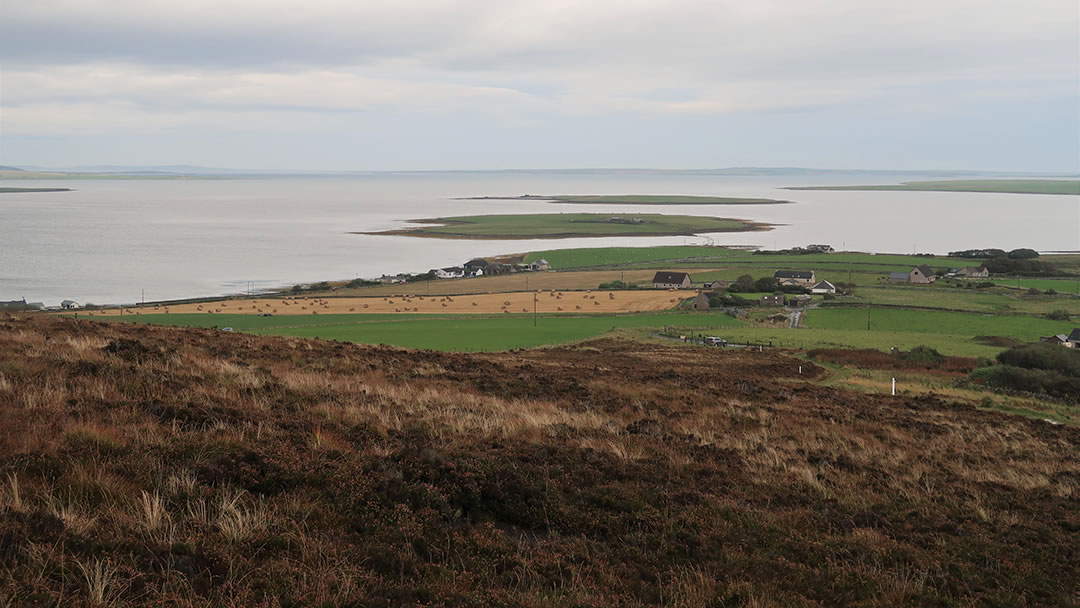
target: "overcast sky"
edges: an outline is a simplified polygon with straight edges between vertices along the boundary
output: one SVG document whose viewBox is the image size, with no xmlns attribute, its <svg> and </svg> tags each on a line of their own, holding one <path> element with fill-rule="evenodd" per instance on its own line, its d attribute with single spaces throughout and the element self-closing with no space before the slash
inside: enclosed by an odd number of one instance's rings
<svg viewBox="0 0 1080 608">
<path fill-rule="evenodd" d="M 0 164 L 62 166 L 118 164 L 191 164 L 252 169 L 321 169 L 342 170 L 619 167 L 695 168 L 735 166 L 1080 171 L 1080 17 L 1077 0 L 990 2 L 986 0 L 303 0 L 0 0 Z"/>
</svg>

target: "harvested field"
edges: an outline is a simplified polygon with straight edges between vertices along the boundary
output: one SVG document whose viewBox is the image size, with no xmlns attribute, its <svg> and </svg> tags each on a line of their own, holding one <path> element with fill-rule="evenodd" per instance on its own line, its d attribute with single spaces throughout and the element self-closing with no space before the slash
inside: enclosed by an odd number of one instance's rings
<svg viewBox="0 0 1080 608">
<path fill-rule="evenodd" d="M 161 305 L 92 311 L 81 313 L 90 316 L 112 316 L 142 314 L 246 314 L 299 315 L 364 313 L 437 314 L 492 314 L 533 313 L 535 300 L 537 313 L 622 313 L 660 311 L 674 308 L 682 299 L 693 296 L 693 291 L 626 290 L 622 291 L 548 291 L 442 296 L 406 295 L 375 297 L 302 297 L 235 299 L 177 305 Z"/>
<path fill-rule="evenodd" d="M 1080 431 L 984 410 L 929 396 L 886 397 L 817 386 L 822 369 L 775 351 L 705 349 L 608 339 L 567 347 L 483 355 L 466 355 L 30 315 L 0 322 L 0 606 L 612 606 L 1061 606 L 1074 604 L 1080 588 Z"/>
</svg>

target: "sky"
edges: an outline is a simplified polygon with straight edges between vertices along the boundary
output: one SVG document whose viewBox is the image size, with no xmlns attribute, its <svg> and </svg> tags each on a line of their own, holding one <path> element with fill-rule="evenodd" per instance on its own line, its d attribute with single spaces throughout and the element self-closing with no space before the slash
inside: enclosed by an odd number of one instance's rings
<svg viewBox="0 0 1080 608">
<path fill-rule="evenodd" d="M 1073 0 L 904 0 L 304 0 L 0 0 L 0 165 L 72 166 L 189 164 L 247 169 L 312 170 L 425 170 L 612 167 L 699 168 L 766 166 L 871 169 L 951 169 L 1080 172 L 1080 4 Z"/>
</svg>

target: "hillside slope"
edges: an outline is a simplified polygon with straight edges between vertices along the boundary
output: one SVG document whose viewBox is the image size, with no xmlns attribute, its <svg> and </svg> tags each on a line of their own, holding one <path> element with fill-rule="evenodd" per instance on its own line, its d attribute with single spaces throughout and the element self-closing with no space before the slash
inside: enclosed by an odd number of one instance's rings
<svg viewBox="0 0 1080 608">
<path fill-rule="evenodd" d="M 779 353 L 697 349 L 605 339 L 568 347 L 487 355 L 461 355 L 303 340 L 28 316 L 0 319 L 0 606 L 555 606 L 1066 605 L 1076 602 L 1080 577 L 1080 434 L 1077 430 L 923 398 L 880 397 L 821 387 L 808 382 L 822 370 Z"/>
</svg>

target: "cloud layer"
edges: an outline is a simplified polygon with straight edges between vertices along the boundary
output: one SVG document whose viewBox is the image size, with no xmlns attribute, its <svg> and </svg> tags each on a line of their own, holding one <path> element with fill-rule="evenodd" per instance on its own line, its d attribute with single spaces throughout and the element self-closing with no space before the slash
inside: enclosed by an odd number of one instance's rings
<svg viewBox="0 0 1080 608">
<path fill-rule="evenodd" d="M 680 134 L 694 120 L 714 138 L 728 142 L 722 153 L 689 160 L 697 167 L 736 157 L 733 122 L 758 123 L 760 136 L 769 138 L 776 113 L 803 113 L 805 121 L 788 126 L 820 138 L 820 122 L 833 122 L 848 146 L 875 121 L 892 120 L 934 132 L 942 117 L 957 116 L 964 129 L 979 129 L 970 120 L 983 113 L 987 130 L 1006 122 L 1034 126 L 1032 112 L 1056 112 L 1060 127 L 1048 130 L 1039 162 L 1058 171 L 1080 163 L 1080 153 L 1062 132 L 1078 128 L 1076 113 L 1060 110 L 1080 101 L 1080 10 L 1074 0 L 1031 0 L 1022 4 L 959 0 L 888 2 L 860 0 L 746 1 L 719 0 L 461 1 L 363 2 L 330 0 L 284 1 L 39 0 L 7 4 L 0 29 L 3 162 L 48 162 L 41 138 L 158 137 L 160 146 L 141 152 L 163 162 L 201 162 L 180 142 L 229 133 L 243 149 L 241 134 L 287 134 L 288 138 L 334 141 L 342 135 L 388 137 L 384 127 L 393 124 L 404 143 L 439 147 L 448 168 L 460 168 L 461 157 L 439 141 L 465 124 L 494 148 L 538 130 L 570 133 L 583 119 L 632 134 L 651 130 L 642 122 L 661 121 Z M 473 158 L 481 165 L 550 166 L 552 159 L 522 153 Z M 982 162 L 1028 164 L 1018 151 L 1014 157 L 938 160 L 976 168 Z M 625 156 L 599 154 L 555 166 L 620 164 Z M 895 163 L 911 145 L 882 143 L 881 163 Z M 566 143 L 582 149 L 595 148 L 596 129 L 585 129 Z M 378 168 L 385 159 L 362 157 L 333 168 Z M 253 138 L 249 159 L 230 159 L 252 167 L 266 162 Z M 296 159 L 291 167 L 326 166 L 330 158 Z M 662 147 L 648 165 L 667 165 Z M 112 154 L 138 154 L 117 142 Z M 440 164 L 438 153 L 423 162 Z"/>
</svg>

